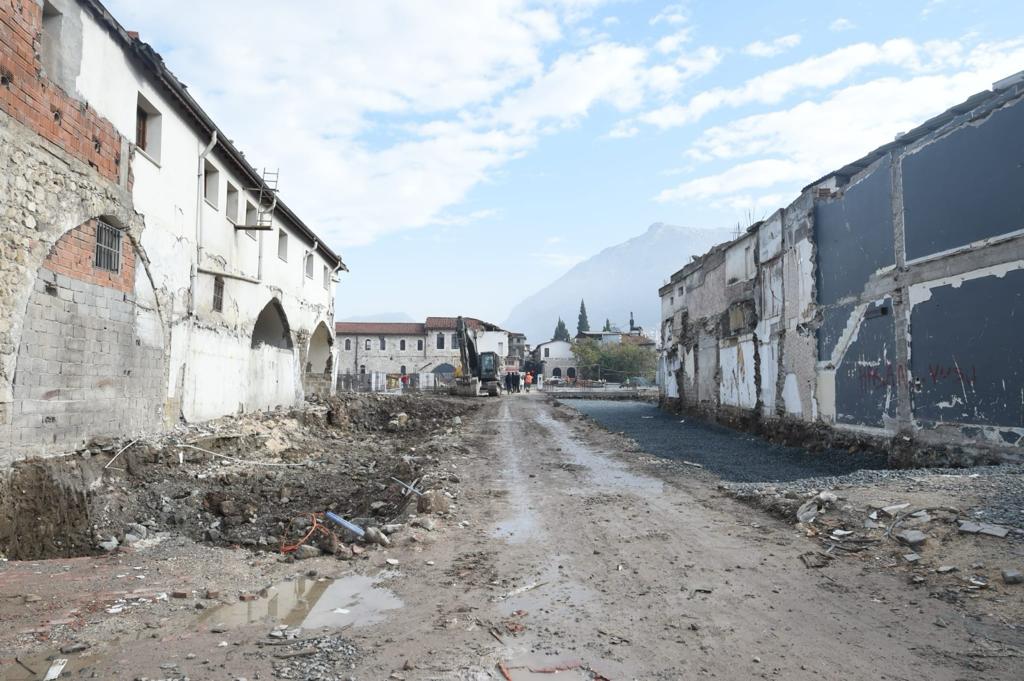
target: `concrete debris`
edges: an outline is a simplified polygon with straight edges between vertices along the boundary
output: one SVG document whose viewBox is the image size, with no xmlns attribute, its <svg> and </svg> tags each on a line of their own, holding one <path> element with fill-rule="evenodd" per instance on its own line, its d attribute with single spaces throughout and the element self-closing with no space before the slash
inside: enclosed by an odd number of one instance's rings
<svg viewBox="0 0 1024 681">
<path fill-rule="evenodd" d="M 378 544 L 386 547 L 391 545 L 391 542 L 388 536 L 378 528 L 374 527 L 366 527 L 364 530 L 364 540 L 368 543 Z"/>
<path fill-rule="evenodd" d="M 306 544 L 302 544 L 294 552 L 295 557 L 300 560 L 317 557 L 323 554 L 319 548 Z"/>
<path fill-rule="evenodd" d="M 921 531 L 907 529 L 895 534 L 896 538 L 903 543 L 913 548 L 923 545 L 929 537 Z"/>
<path fill-rule="evenodd" d="M 1008 585 L 1015 585 L 1024 583 L 1024 575 L 1022 575 L 1021 571 L 1014 569 L 1003 569 L 1001 573 L 1003 582 Z"/>
<path fill-rule="evenodd" d="M 882 512 L 891 517 L 895 517 L 900 511 L 904 510 L 910 506 L 910 503 L 900 503 L 898 504 L 890 505 L 880 509 Z"/>
<path fill-rule="evenodd" d="M 437 490 L 432 490 L 423 493 L 417 500 L 417 513 L 443 513 L 448 511 L 450 507 L 450 503 L 448 498 L 444 494 Z"/>
<path fill-rule="evenodd" d="M 937 568 L 936 572 L 940 574 L 946 574 L 957 570 L 959 569 L 955 566 L 948 565 L 944 565 Z"/>
<path fill-rule="evenodd" d="M 913 552 L 905 554 L 902 556 L 905 561 L 909 563 L 917 563 L 920 559 L 920 555 L 916 553 Z"/>
<path fill-rule="evenodd" d="M 420 517 L 413 519 L 409 524 L 414 527 L 418 527 L 428 531 L 434 531 L 437 527 L 437 523 L 434 519 L 427 517 Z"/>
<path fill-rule="evenodd" d="M 973 534 L 983 534 L 999 538 L 1003 538 L 1008 535 L 1009 529 L 1003 526 L 986 523 L 979 523 L 971 521 L 963 521 L 959 524 L 958 531 L 962 533 Z"/>
<path fill-rule="evenodd" d="M 98 546 L 104 550 L 108 552 L 112 552 L 116 550 L 119 546 L 119 542 L 116 537 L 110 537 L 109 539 L 102 541 L 98 542 Z"/>
<path fill-rule="evenodd" d="M 819 513 L 819 509 L 817 499 L 811 499 L 800 506 L 796 513 L 797 520 L 802 523 L 810 523 L 814 521 Z"/>
</svg>

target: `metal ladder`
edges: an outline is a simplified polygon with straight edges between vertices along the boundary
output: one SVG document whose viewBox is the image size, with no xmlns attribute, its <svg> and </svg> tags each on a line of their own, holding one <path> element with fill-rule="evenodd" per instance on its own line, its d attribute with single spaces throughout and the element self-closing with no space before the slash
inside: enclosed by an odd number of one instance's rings
<svg viewBox="0 0 1024 681">
<path fill-rule="evenodd" d="M 257 213 L 256 223 L 252 228 L 258 230 L 271 230 L 274 211 L 276 207 L 279 176 L 279 170 L 270 171 L 264 168 L 262 172 L 262 181 L 258 190 Z"/>
</svg>

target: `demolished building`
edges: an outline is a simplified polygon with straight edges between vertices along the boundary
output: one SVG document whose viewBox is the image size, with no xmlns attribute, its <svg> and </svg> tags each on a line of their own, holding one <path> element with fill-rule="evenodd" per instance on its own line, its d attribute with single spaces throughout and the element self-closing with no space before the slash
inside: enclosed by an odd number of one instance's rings
<svg viewBox="0 0 1024 681">
<path fill-rule="evenodd" d="M 193 421 L 300 402 L 306 394 L 333 391 L 334 287 L 344 262 L 276 195 L 276 173 L 258 173 L 147 44 L 125 30 L 97 0 L 32 0 L 0 5 L 0 211 L 4 219 L 0 267 L 0 467 L 24 456 L 60 454 L 96 437 L 159 431 L 182 419 Z"/>
<path fill-rule="evenodd" d="M 1000 82 L 865 156 L 808 185 L 791 204 L 675 272 L 661 289 L 663 350 L 659 372 L 665 405 L 693 409 L 723 420 L 787 432 L 826 428 L 826 433 L 914 443 L 916 462 L 971 460 L 1019 456 L 1024 449 L 1024 357 L 1019 350 L 1024 317 L 1024 72 Z"/>
</svg>

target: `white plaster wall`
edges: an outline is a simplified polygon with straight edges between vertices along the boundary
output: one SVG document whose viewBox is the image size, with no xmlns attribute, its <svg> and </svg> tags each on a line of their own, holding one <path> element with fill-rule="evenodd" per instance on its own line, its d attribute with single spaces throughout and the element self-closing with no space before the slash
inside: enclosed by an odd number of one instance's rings
<svg viewBox="0 0 1024 681">
<path fill-rule="evenodd" d="M 727 284 L 737 283 L 750 280 L 756 272 L 754 254 L 756 246 L 756 242 L 753 236 L 749 236 L 737 242 L 728 248 L 725 255 L 725 274 Z"/>
<path fill-rule="evenodd" d="M 540 361 L 551 360 L 570 360 L 574 359 L 571 343 L 563 341 L 549 341 L 537 346 L 537 356 Z M 549 355 L 545 356 L 544 349 L 549 349 Z"/>
<path fill-rule="evenodd" d="M 753 336 L 745 336 L 736 341 L 723 341 L 719 343 L 719 361 L 721 370 L 720 399 L 722 404 L 751 409 L 755 407 L 757 398 L 755 376 Z"/>
<path fill-rule="evenodd" d="M 773 338 L 767 341 L 759 340 L 759 350 L 761 378 L 761 389 L 762 413 L 766 416 L 773 416 L 775 412 L 776 400 L 777 380 L 779 369 L 778 339 Z"/>
<path fill-rule="evenodd" d="M 782 249 L 782 217 L 783 213 L 781 209 L 774 213 L 771 217 L 762 224 L 758 230 L 758 260 L 763 263 L 768 261 L 780 254 Z"/>
<path fill-rule="evenodd" d="M 295 341 L 312 333 L 318 323 L 333 324 L 334 281 L 324 287 L 323 268 L 328 262 L 279 213 L 274 216 L 272 231 L 259 232 L 254 240 L 226 218 L 227 182 L 239 188 L 239 214 L 243 220 L 246 202 L 257 203 L 255 195 L 242 191 L 253 183 L 240 177 L 218 147 L 207 157 L 220 172 L 214 208 L 202 199 L 200 180 L 200 153 L 210 140 L 196 132 L 145 74 L 134 67 L 120 47 L 86 12 L 82 12 L 82 64 L 76 85 L 83 98 L 129 139 L 134 139 L 136 106 L 139 92 L 161 113 L 159 160 L 137 151 L 132 157 L 134 205 L 146 221 L 141 243 L 149 258 L 152 279 L 164 302 L 170 334 L 168 398 L 182 398 L 182 413 L 189 419 L 204 419 L 253 408 L 293 403 L 302 398 L 299 349 L 289 354 L 293 367 L 287 369 L 284 356 L 264 353 L 271 364 L 266 370 L 250 369 L 250 340 L 255 319 L 272 298 L 279 299 Z M 196 281 L 194 315 L 190 317 L 191 271 L 196 266 L 253 280 L 225 278 L 224 311 L 212 310 L 214 274 L 198 273 Z M 289 245 L 287 259 L 277 258 L 277 232 L 287 232 Z M 313 277 L 305 277 L 304 254 L 314 250 Z M 184 366 L 184 395 L 177 395 L 177 382 Z"/>
</svg>

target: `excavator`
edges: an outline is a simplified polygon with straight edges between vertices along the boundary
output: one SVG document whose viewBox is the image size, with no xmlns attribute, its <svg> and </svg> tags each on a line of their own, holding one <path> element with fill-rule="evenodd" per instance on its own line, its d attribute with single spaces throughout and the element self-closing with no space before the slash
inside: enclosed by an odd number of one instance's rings
<svg viewBox="0 0 1024 681">
<path fill-rule="evenodd" d="M 461 370 L 457 373 L 453 392 L 457 395 L 468 396 L 478 396 L 482 387 L 489 396 L 497 396 L 499 392 L 499 381 L 500 359 L 496 352 L 478 352 L 475 341 L 468 331 L 467 325 L 463 317 L 459 316 L 456 321 L 456 332 L 459 342 L 461 365 Z"/>
</svg>

